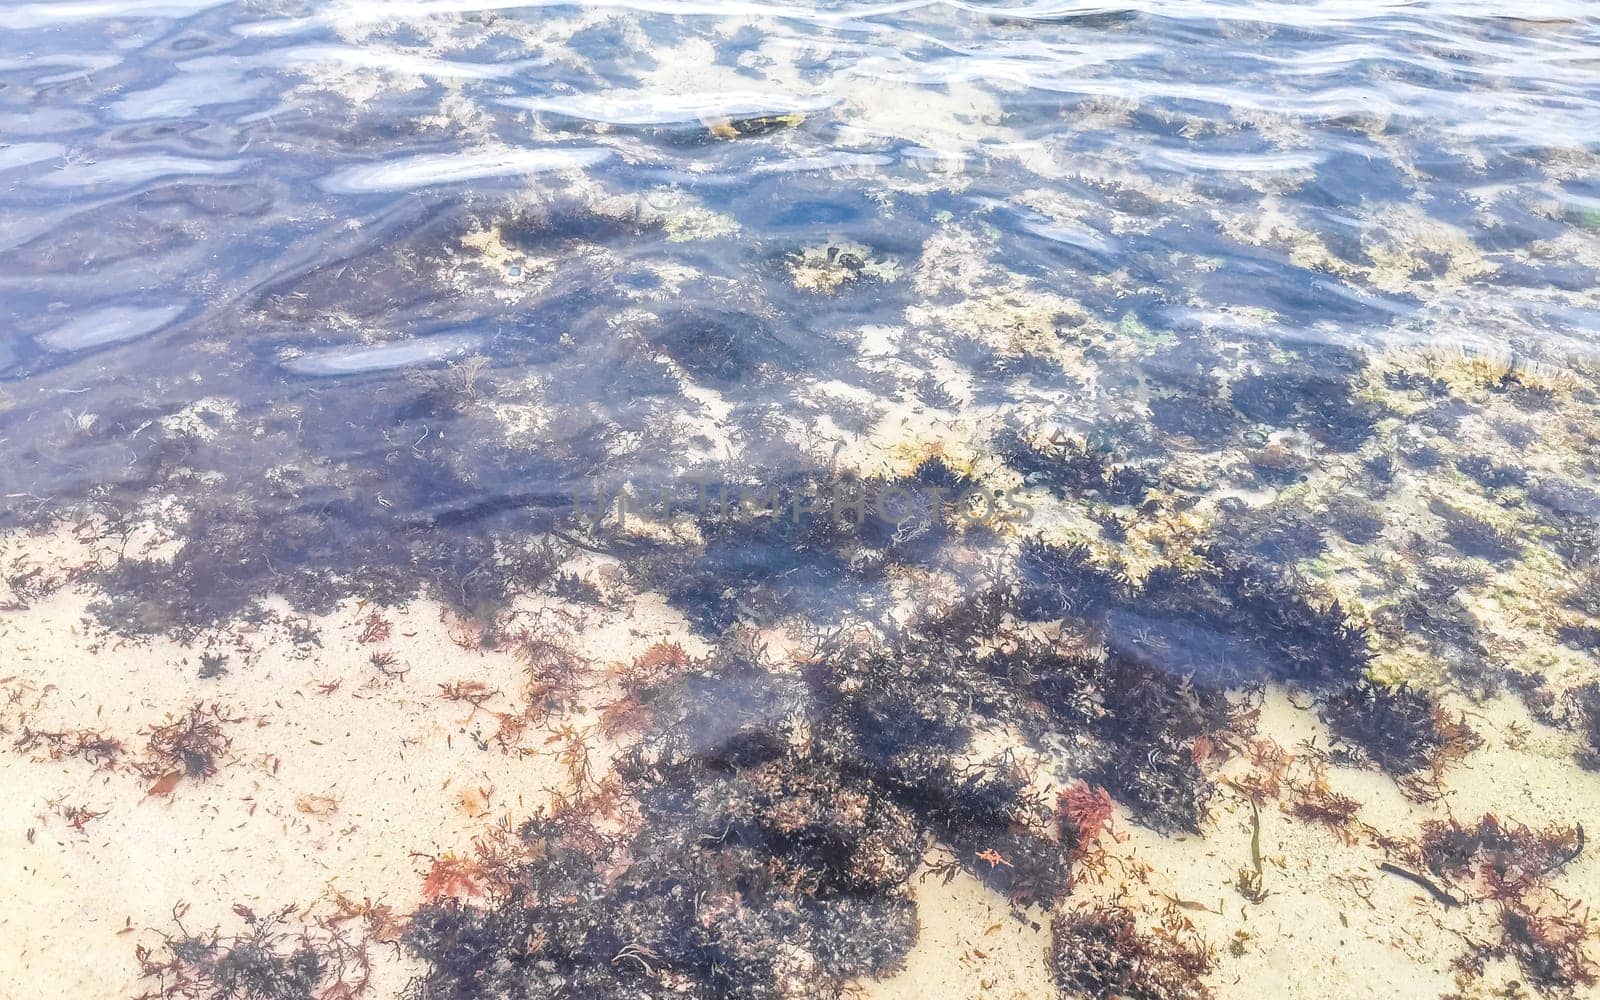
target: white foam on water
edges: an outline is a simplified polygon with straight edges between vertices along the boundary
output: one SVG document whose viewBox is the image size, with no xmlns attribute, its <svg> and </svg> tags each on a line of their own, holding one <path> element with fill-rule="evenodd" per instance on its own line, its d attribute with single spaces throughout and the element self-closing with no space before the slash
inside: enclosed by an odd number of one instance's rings
<svg viewBox="0 0 1600 1000">
<path fill-rule="evenodd" d="M 654 94 L 646 92 L 613 92 L 567 96 L 510 98 L 501 102 L 508 106 L 598 123 L 625 126 L 660 126 L 698 123 L 705 120 L 745 118 L 814 113 L 832 107 L 838 101 L 824 98 L 807 98 L 780 92 L 715 92 L 688 94 Z"/>
<path fill-rule="evenodd" d="M 163 328 L 184 313 L 187 307 L 181 303 L 162 306 L 138 306 L 120 305 L 104 307 L 71 320 L 35 338 L 37 343 L 48 351 L 73 352 L 128 341 L 151 334 Z"/>
<path fill-rule="evenodd" d="M 1327 158 L 1325 153 L 1294 151 L 1255 153 L 1217 153 L 1188 149 L 1154 149 L 1147 154 L 1150 160 L 1168 168 L 1188 172 L 1217 172 L 1239 174 L 1275 173 L 1312 169 Z"/>
<path fill-rule="evenodd" d="M 19 58 L 0 58 L 0 70 L 9 72 L 32 69 L 58 69 L 58 72 L 44 74 L 32 80 L 34 84 L 44 86 L 85 78 L 98 71 L 119 65 L 123 60 L 120 55 L 103 53 L 63 53 L 59 52 Z"/>
<path fill-rule="evenodd" d="M 58 158 L 66 152 L 65 147 L 57 143 L 45 142 L 25 142 L 6 146 L 0 146 L 0 172 L 6 171 Z"/>
<path fill-rule="evenodd" d="M 82 2 L 60 2 L 32 3 L 0 8 L 0 28 L 19 30 L 77 22 L 144 17 L 182 17 L 225 4 L 226 0 L 82 0 Z"/>
<path fill-rule="evenodd" d="M 496 149 L 462 153 L 421 155 L 348 168 L 336 172 L 320 181 L 324 190 L 339 194 L 359 194 L 393 192 L 494 177 L 586 168 L 599 163 L 613 155 L 611 150 L 592 147 L 557 147 L 541 149 Z"/>
<path fill-rule="evenodd" d="M 91 162 L 69 164 L 54 172 L 43 175 L 31 182 L 36 186 L 62 189 L 92 187 L 107 185 L 135 186 L 162 178 L 184 176 L 220 176 L 237 172 L 247 162 L 240 160 L 212 160 L 157 154 L 159 155 L 118 157 Z"/>
<path fill-rule="evenodd" d="M 745 172 L 750 175 L 764 175 L 852 169 L 865 170 L 888 166 L 896 162 L 891 155 L 879 153 L 850 153 L 841 152 L 765 161 L 753 164 Z"/>
<path fill-rule="evenodd" d="M 1117 248 L 1099 233 L 1086 226 L 1069 224 L 1053 219 L 1038 212 L 994 198 L 978 196 L 972 199 L 973 203 L 985 209 L 1009 215 L 1020 228 L 1042 239 L 1087 250 L 1105 256 L 1113 255 Z"/>
<path fill-rule="evenodd" d="M 544 64 L 545 60 L 522 60 L 500 63 L 482 63 L 435 58 L 377 46 L 305 45 L 275 53 L 270 58 L 273 63 L 288 66 L 312 64 L 330 64 L 359 69 L 369 69 L 407 75 L 447 79 L 488 80 L 511 78 L 527 68 Z"/>
<path fill-rule="evenodd" d="M 284 368 L 295 374 L 323 377 L 364 374 L 435 363 L 466 354 L 482 345 L 487 338 L 481 334 L 455 333 L 416 338 L 381 345 L 339 348 L 307 354 L 284 362 Z"/>
<path fill-rule="evenodd" d="M 251 99 L 267 91 L 269 81 L 248 79 L 240 72 L 217 71 L 181 74 L 145 90 L 131 92 L 111 105 L 111 113 L 120 120 L 132 121 L 191 116 L 202 108 Z"/>
<path fill-rule="evenodd" d="M 319 27 L 336 24 L 348 26 L 405 19 L 421 19 L 452 15 L 478 14 L 500 10 L 575 7 L 688 17 L 693 16 L 727 19 L 778 18 L 824 24 L 836 24 L 906 12 L 936 5 L 936 0 L 901 0 L 885 3 L 829 7 L 806 4 L 763 3 L 758 0 L 570 0 L 349 0 L 323 6 L 316 14 L 263 20 L 236 27 L 235 32 L 246 37 L 282 37 L 309 32 Z"/>
</svg>

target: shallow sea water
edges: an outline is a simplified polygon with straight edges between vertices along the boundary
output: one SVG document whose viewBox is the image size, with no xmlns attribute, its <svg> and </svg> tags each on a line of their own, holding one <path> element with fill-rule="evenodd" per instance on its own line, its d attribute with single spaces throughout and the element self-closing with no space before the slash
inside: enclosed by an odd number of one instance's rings
<svg viewBox="0 0 1600 1000">
<path fill-rule="evenodd" d="M 0 829 L 0 859 L 22 889 L 1 910 L 0 995 L 183 997 L 1596 996 L 1600 878 L 1582 827 L 1600 803 L 1600 16 L 1576 1 L 1518 14 L 1481 2 L 872 3 L 75 0 L 0 4 L 0 786 L 17 807 Z"/>
</svg>

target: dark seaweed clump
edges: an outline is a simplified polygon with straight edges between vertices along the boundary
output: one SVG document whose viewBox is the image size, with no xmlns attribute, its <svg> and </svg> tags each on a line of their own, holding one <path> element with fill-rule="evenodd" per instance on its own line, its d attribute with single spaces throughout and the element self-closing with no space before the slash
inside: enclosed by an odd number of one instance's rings
<svg viewBox="0 0 1600 1000">
<path fill-rule="evenodd" d="M 1457 469 L 1471 478 L 1486 489 L 1492 490 L 1508 488 L 1519 488 L 1527 485 L 1528 477 L 1524 470 L 1515 466 L 1496 462 L 1490 456 L 1474 455 L 1457 459 L 1455 463 Z"/>
<path fill-rule="evenodd" d="M 1022 584 L 1014 608 L 1020 618 L 1038 620 L 1068 617 L 1087 626 L 1100 643 L 1066 651 L 1021 642 L 1009 653 L 996 652 L 979 666 L 1023 694 L 1045 716 L 1036 724 L 1043 730 L 1074 733 L 1090 739 L 1104 752 L 1086 766 L 1086 775 L 1124 803 L 1144 822 L 1157 829 L 1197 831 L 1205 816 L 1213 788 L 1199 767 L 1206 738 L 1231 724 L 1231 707 L 1223 684 L 1197 681 L 1190 665 L 1169 654 L 1152 632 L 1118 638 L 1112 615 L 1129 600 L 1128 583 L 1095 566 L 1085 548 L 1058 548 L 1030 541 L 1020 556 Z"/>
<path fill-rule="evenodd" d="M 1159 430 L 1176 438 L 1190 440 L 1198 448 L 1208 451 L 1220 450 L 1230 443 L 1239 427 L 1236 415 L 1226 404 L 1215 398 L 1185 394 L 1153 396 L 1148 403 L 1152 424 Z"/>
<path fill-rule="evenodd" d="M 1062 435 L 1041 445 L 1012 430 L 1000 435 L 996 443 L 998 453 L 1031 484 L 1046 484 L 1058 495 L 1070 497 L 1099 497 L 1110 503 L 1121 505 L 1137 505 L 1143 502 L 1157 480 L 1152 472 L 1140 466 L 1123 461 L 1114 449 Z"/>
<path fill-rule="evenodd" d="M 1408 370 L 1391 370 L 1386 372 L 1383 377 L 1386 387 L 1398 392 L 1414 392 L 1426 397 L 1439 399 L 1449 397 L 1449 383 L 1439 378 Z"/>
<path fill-rule="evenodd" d="M 1353 451 L 1371 437 L 1380 415 L 1373 404 L 1355 398 L 1350 374 L 1338 372 L 1340 368 L 1352 368 L 1356 363 L 1352 355 L 1329 347 L 1321 357 L 1310 360 L 1322 370 L 1302 368 L 1274 370 L 1242 377 L 1231 385 L 1233 407 L 1248 420 L 1273 426 L 1303 429 L 1336 451 Z"/>
<path fill-rule="evenodd" d="M 1372 657 L 1364 630 L 1350 623 L 1338 602 L 1318 605 L 1271 561 L 1210 546 L 1200 551 L 1211 569 L 1202 572 L 1160 568 L 1148 577 L 1136 603 L 1130 603 L 1113 622 L 1126 623 L 1121 631 L 1150 649 L 1149 634 L 1159 636 L 1165 666 L 1234 687 L 1268 680 L 1317 688 L 1362 674 Z"/>
<path fill-rule="evenodd" d="M 1012 668 L 1011 679 L 1051 713 L 1050 724 L 1065 731 L 1094 732 L 1107 754 L 1093 766 L 1092 776 L 1146 823 L 1163 830 L 1198 830 L 1211 789 L 1199 766 L 1210 737 L 1231 725 L 1228 692 L 1273 680 L 1323 690 L 1361 678 L 1371 657 L 1365 633 L 1345 620 L 1341 607 L 1315 605 L 1267 562 L 1247 555 L 1206 549 L 1207 568 L 1200 570 L 1157 569 L 1137 586 L 1120 573 L 1098 565 L 1084 546 L 1054 546 L 1030 539 L 1020 550 L 1016 610 L 1020 618 L 1036 621 L 1064 618 L 1080 626 L 1098 645 L 1073 655 L 1040 657 Z"/>
<path fill-rule="evenodd" d="M 1522 542 L 1513 534 L 1471 513 L 1440 503 L 1435 503 L 1432 511 L 1443 519 L 1445 536 L 1449 543 L 1465 555 L 1485 559 L 1491 562 L 1503 562 L 1518 556 L 1522 550 Z"/>
<path fill-rule="evenodd" d="M 138 952 L 142 978 L 156 982 L 139 1000 L 325 1000 L 336 997 L 356 997 L 366 990 L 370 971 L 365 943 L 335 926 L 288 930 L 287 924 L 296 907 L 290 906 L 261 917 L 242 906 L 234 907 L 247 925 L 242 933 L 226 937 L 215 932 L 191 933 L 179 926 L 178 934 L 169 936 L 159 953 L 140 946 Z"/>
<path fill-rule="evenodd" d="M 170 773 L 181 773 L 191 778 L 208 778 L 218 773 L 220 757 L 228 751 L 231 741 L 224 729 L 225 724 L 236 720 L 229 719 L 218 705 L 207 706 L 197 703 L 183 715 L 154 728 L 150 733 L 148 761 L 140 766 L 148 778 Z"/>
<path fill-rule="evenodd" d="M 1105 711 L 1096 728 L 1109 751 L 1105 759 L 1090 771 L 1094 779 L 1129 807 L 1139 819 L 1159 830 L 1197 832 L 1208 813 L 1214 785 L 1201 769 L 1211 735 L 1226 728 L 1231 721 L 1231 705 L 1221 690 L 1198 687 L 1183 676 L 1175 678 L 1157 667 L 1109 651 L 1098 664 Z"/>
<path fill-rule="evenodd" d="M 686 310 L 665 317 L 651 339 L 693 377 L 718 385 L 729 385 L 741 379 L 756 377 L 764 366 L 792 359 L 787 348 L 767 323 L 754 316 L 744 315 L 733 316 L 696 310 Z"/>
<path fill-rule="evenodd" d="M 1591 770 L 1600 770 L 1600 682 L 1591 682 L 1572 691 L 1571 698 L 1577 719 L 1578 728 L 1584 739 L 1585 747 L 1579 752 L 1578 759 L 1583 766 Z"/>
<path fill-rule="evenodd" d="M 1367 545 L 1375 542 L 1384 530 L 1385 522 L 1380 509 L 1375 505 L 1363 502 L 1353 497 L 1350 502 L 1331 504 L 1327 514 L 1327 524 L 1330 529 L 1346 540 L 1359 545 Z"/>
<path fill-rule="evenodd" d="M 1581 827 L 1555 827 L 1537 831 L 1519 824 L 1505 822 L 1492 815 L 1484 815 L 1475 825 L 1465 826 L 1454 820 L 1425 823 L 1417 850 L 1423 865 L 1440 877 L 1475 877 L 1488 894 L 1501 899 L 1516 899 L 1578 856 L 1584 846 Z"/>
<path fill-rule="evenodd" d="M 923 628 L 900 635 L 885 648 L 862 650 L 826 658 L 811 671 L 814 688 L 825 711 L 819 725 L 833 755 L 852 769 L 870 772 L 879 789 L 918 814 L 928 833 L 947 846 L 983 881 L 1018 902 L 1049 902 L 1070 888 L 1069 862 L 1079 844 L 1079 834 L 1032 785 L 1033 774 L 1011 747 L 977 760 L 965 753 L 980 725 L 1000 726 L 1010 719 L 1031 733 L 1040 733 L 1046 720 L 1028 715 L 1010 668 L 1018 662 L 1042 665 L 1052 660 L 1049 651 L 1025 643 L 1012 655 L 979 656 L 972 635 L 993 635 L 1001 604 L 980 598 Z M 984 853 L 996 854 L 1004 860 L 981 861 Z"/>
<path fill-rule="evenodd" d="M 619 761 L 619 777 L 638 790 L 637 815 L 620 834 L 582 812 L 535 819 L 522 832 L 524 860 L 487 881 L 506 888 L 480 905 L 447 898 L 424 907 L 413 919 L 407 943 L 430 966 L 416 996 L 833 997 L 851 980 L 892 971 L 917 937 L 917 920 L 908 885 L 932 837 L 948 842 L 961 864 L 1020 901 L 1050 902 L 1067 892 L 1078 837 L 1075 823 L 1026 787 L 1030 773 L 1009 754 L 973 762 L 957 752 L 971 743 L 971 711 L 964 702 L 980 678 L 958 676 L 939 698 L 936 661 L 906 643 L 884 661 L 841 650 L 803 677 L 772 671 L 745 652 L 729 652 L 641 695 L 653 720 L 648 731 Z"/>
<path fill-rule="evenodd" d="M 1349 623 L 1337 602 L 1319 608 L 1269 561 L 1212 546 L 1200 551 L 1207 567 L 1195 570 L 1159 567 L 1139 587 L 1131 586 L 1121 574 L 1096 566 L 1083 546 L 1053 546 L 1030 540 L 1022 549 L 1020 612 L 1034 621 L 1063 616 L 1081 619 L 1107 636 L 1109 646 L 1134 661 L 1144 661 L 1177 677 L 1190 676 L 1215 688 L 1235 687 L 1270 680 L 1316 687 L 1360 676 L 1371 657 L 1364 631 Z"/>
<path fill-rule="evenodd" d="M 1324 697 L 1321 707 L 1321 716 L 1337 738 L 1361 748 L 1368 757 L 1389 773 L 1399 775 L 1411 774 L 1427 768 L 1435 759 L 1445 741 L 1437 723 L 1439 711 L 1432 698 L 1424 691 L 1404 685 L 1389 687 L 1362 678 Z"/>
<path fill-rule="evenodd" d="M 510 888 L 481 906 L 453 899 L 425 905 L 412 919 L 405 943 L 430 965 L 412 995 L 431 998 L 612 996 L 617 997 L 834 996 L 846 977 L 886 973 L 916 938 L 916 913 L 902 886 L 919 856 L 904 817 L 891 806 L 866 801 L 859 788 L 831 785 L 826 771 L 788 768 L 782 760 L 725 775 L 723 780 L 686 784 L 683 773 L 669 773 L 644 804 L 645 826 L 633 839 L 607 838 L 582 818 L 536 819 L 522 833 L 524 848 L 539 859 L 503 874 Z"/>
<path fill-rule="evenodd" d="M 1585 486 L 1566 480 L 1552 477 L 1538 479 L 1528 484 L 1527 497 L 1539 510 L 1543 522 L 1555 530 L 1548 542 L 1569 565 L 1580 566 L 1588 564 L 1600 548 L 1600 494 Z"/>
<path fill-rule="evenodd" d="M 1206 1000 L 1213 995 L 1202 979 L 1210 971 L 1213 961 L 1210 952 L 1190 934 L 1164 927 L 1149 933 L 1139 931 L 1130 912 L 1112 907 L 1095 907 L 1058 915 L 1052 923 L 1052 970 L 1062 997 L 1086 1000 Z"/>
<path fill-rule="evenodd" d="M 1501 941 L 1478 947 L 1463 960 L 1468 969 L 1480 968 L 1486 958 L 1513 958 L 1530 984 L 1550 996 L 1572 997 L 1580 987 L 1592 987 L 1600 978 L 1600 970 L 1587 950 L 1595 932 L 1586 915 L 1549 890 L 1548 882 L 1585 850 L 1585 835 L 1581 824 L 1571 827 L 1554 826 L 1540 830 L 1485 815 L 1476 824 L 1464 825 L 1455 820 L 1425 823 L 1415 852 L 1422 864 L 1436 876 L 1464 882 L 1475 896 L 1492 901 L 1499 913 Z"/>
<path fill-rule="evenodd" d="M 1248 558 L 1258 564 L 1265 563 L 1288 564 L 1315 557 L 1326 548 L 1326 531 L 1338 526 L 1338 517 L 1332 514 L 1319 516 L 1297 508 L 1279 509 L 1271 507 L 1249 508 L 1242 505 L 1227 508 L 1228 521 L 1219 526 L 1211 549 L 1231 551 L 1234 561 Z"/>
<path fill-rule="evenodd" d="M 1502 939 L 1498 946 L 1488 949 L 1488 954 L 1513 958 L 1534 988 L 1555 996 L 1574 996 L 1579 987 L 1593 987 L 1600 975 L 1600 969 L 1589 956 L 1586 946 L 1596 931 L 1587 920 L 1570 912 L 1550 912 L 1508 904 L 1500 910 Z"/>
<path fill-rule="evenodd" d="M 1069 616 L 1086 619 L 1100 619 L 1122 600 L 1130 585 L 1126 579 L 1097 565 L 1088 547 L 1084 545 L 1054 546 L 1035 539 L 1028 539 L 1023 543 L 1018 559 L 1019 592 L 1018 611 L 1027 620 L 1042 621 Z"/>
<path fill-rule="evenodd" d="M 826 640 L 798 671 L 772 665 L 731 639 L 715 657 L 637 693 L 649 727 L 619 760 L 618 777 L 637 794 L 636 811 L 619 830 L 583 812 L 536 819 L 523 832 L 522 861 L 485 882 L 502 888 L 483 900 L 438 899 L 414 919 L 408 946 L 430 966 L 418 996 L 836 996 L 847 982 L 893 970 L 917 935 L 909 882 L 928 848 L 936 844 L 948 855 L 934 870 L 963 868 L 1016 903 L 1048 905 L 1066 896 L 1093 832 L 1079 827 L 1084 811 L 1058 807 L 1039 780 L 1039 750 L 1051 734 L 1072 734 L 1081 750 L 1080 769 L 1158 828 L 1198 829 L 1213 785 L 1202 769 L 1212 737 L 1233 723 L 1232 706 L 1221 683 L 1197 684 L 1162 660 L 1172 651 L 1133 643 L 1044 641 L 1016 629 L 1022 592 L 1004 588 L 982 592 L 923 623 L 884 627 L 878 637 Z M 1127 585 L 1096 569 L 1085 553 L 1033 546 L 1030 566 L 1053 575 L 1056 598 L 1095 615 L 1104 633 L 1112 609 L 1129 601 Z M 1301 638 L 1280 647 L 1308 656 Z"/>
<path fill-rule="evenodd" d="M 796 611 L 824 619 L 852 610 L 869 610 L 870 587 L 889 565 L 932 563 L 956 521 L 981 528 L 984 513 L 960 506 L 974 485 L 934 457 L 903 478 L 889 479 L 830 474 L 797 475 L 755 488 L 734 478 L 709 483 L 677 504 L 678 511 L 693 511 L 703 547 L 644 546 L 622 538 L 613 541 L 617 553 L 634 563 L 643 583 L 661 589 L 698 629 L 719 636 L 741 620 L 765 625 Z"/>
<path fill-rule="evenodd" d="M 104 622 L 124 633 L 170 632 L 183 637 L 238 616 L 260 615 L 255 602 L 265 592 L 283 593 L 299 610 L 327 612 L 352 592 L 375 603 L 394 605 L 414 597 L 420 585 L 437 586 L 435 595 L 468 613 L 492 613 L 516 594 L 538 588 L 560 565 L 550 551 L 507 546 L 492 511 L 473 511 L 470 524 L 448 525 L 459 530 L 429 531 L 435 524 L 409 524 L 392 512 L 350 495 L 363 487 L 353 483 L 320 493 L 316 514 L 272 496 L 272 487 L 253 482 L 239 484 L 231 496 L 195 495 L 180 546 L 170 561 L 124 558 L 99 575 L 105 595 L 96 611 Z M 570 493 L 539 498 L 542 505 L 571 504 Z M 441 474 L 436 465 L 429 470 L 436 491 Z M 367 484 L 378 495 L 394 486 Z M 504 572 L 482 572 L 491 563 Z M 440 526 L 456 514 L 438 516 Z"/>
</svg>

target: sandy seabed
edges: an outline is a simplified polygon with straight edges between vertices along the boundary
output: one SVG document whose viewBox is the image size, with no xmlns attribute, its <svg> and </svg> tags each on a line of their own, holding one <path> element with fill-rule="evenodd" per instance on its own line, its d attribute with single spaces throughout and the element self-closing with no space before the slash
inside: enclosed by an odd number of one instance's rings
<svg viewBox="0 0 1600 1000">
<path fill-rule="evenodd" d="M 365 943 L 367 996 L 398 996 L 421 968 L 399 943 L 408 912 L 442 891 L 472 898 L 472 887 L 444 885 L 437 873 L 503 839 L 526 817 L 572 793 L 572 734 L 590 738 L 591 768 L 603 774 L 608 747 L 594 725 L 608 707 L 605 674 L 531 733 L 506 726 L 530 691 L 530 668 L 511 651 L 482 648 L 479 627 L 427 599 L 384 609 L 356 602 L 311 619 L 279 607 L 188 639 L 124 639 L 95 624 L 91 592 L 66 585 L 35 601 L 8 593 L 0 619 L 5 752 L 0 754 L 1 862 L 12 890 L 0 898 L 1 964 L 7 996 L 134 997 L 155 986 L 140 976 L 139 949 L 157 950 L 173 932 L 238 927 L 241 920 L 286 909 L 285 926 L 351 927 Z M 1516 962 L 1501 959 L 1468 977 L 1455 964 L 1465 944 L 1494 940 L 1497 916 L 1490 902 L 1445 907 L 1418 884 L 1377 867 L 1427 821 L 1495 814 L 1534 827 L 1581 824 L 1600 800 L 1600 776 L 1577 767 L 1573 736 L 1540 724 L 1509 696 L 1466 708 L 1480 741 L 1431 796 L 1416 796 L 1379 772 L 1319 764 L 1327 789 L 1358 802 L 1360 811 L 1340 825 L 1312 822 L 1268 801 L 1255 815 L 1242 789 L 1299 767 L 1330 740 L 1313 710 L 1282 689 L 1269 689 L 1259 708 L 1254 746 L 1214 775 L 1222 790 L 1201 836 L 1162 836 L 1136 824 L 1119 808 L 1064 908 L 1104 901 L 1136 912 L 1141 922 L 1197 934 L 1218 956 L 1207 982 L 1220 997 L 1523 996 Z M 921 930 L 900 971 L 859 987 L 865 997 L 1053 997 L 1049 911 L 1019 908 L 962 870 L 945 871 L 935 846 L 913 884 Z M 560 632 L 587 663 L 624 662 L 663 642 L 701 651 L 690 629 L 660 600 L 634 593 L 615 610 L 575 609 L 554 600 L 518 605 L 511 617 Z M 214 721 L 224 737 L 213 774 L 162 771 L 153 734 L 193 713 Z M 37 581 L 29 568 L 105 557 L 67 531 L 4 542 L 6 578 Z M 1600 862 L 1585 850 L 1546 882 L 1552 900 L 1600 896 Z M 1263 870 L 1254 900 L 1239 889 L 1256 837 Z M 603 580 L 616 580 L 599 559 L 580 568 Z"/>
</svg>

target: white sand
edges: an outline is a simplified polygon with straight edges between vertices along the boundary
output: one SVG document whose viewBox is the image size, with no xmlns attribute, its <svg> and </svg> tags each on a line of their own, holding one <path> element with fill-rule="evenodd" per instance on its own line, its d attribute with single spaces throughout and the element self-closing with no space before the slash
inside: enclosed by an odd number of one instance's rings
<svg viewBox="0 0 1600 1000">
<path fill-rule="evenodd" d="M 0 754 L 0 846 L 6 893 L 0 895 L 0 968 L 13 996 L 114 997 L 139 993 L 134 945 L 157 946 L 181 903 L 187 929 L 239 931 L 236 903 L 263 914 L 285 906 L 304 907 L 307 920 L 335 912 L 334 894 L 387 906 L 400 916 L 422 902 L 422 883 L 435 855 L 472 853 L 473 841 L 503 823 L 518 823 L 571 785 L 542 727 L 529 730 L 510 750 L 496 745 L 494 711 L 513 711 L 528 677 L 509 652 L 469 651 L 457 643 L 473 631 L 426 600 L 380 612 L 391 626 L 387 641 L 359 642 L 372 609 L 353 606 L 303 623 L 322 645 L 298 648 L 284 625 L 232 625 L 212 637 L 228 658 L 225 676 L 199 678 L 201 647 L 160 640 L 133 644 L 105 636 L 86 622 L 87 595 L 68 589 L 24 609 L 0 613 L 0 718 L 6 750 Z M 221 705 L 232 744 L 212 779 L 181 778 L 169 796 L 147 794 L 153 783 L 128 768 L 98 769 L 90 762 L 12 750 L 21 730 L 100 729 L 124 742 L 127 759 L 141 755 L 148 730 L 198 702 Z M 656 641 L 687 638 L 659 604 L 640 599 L 630 609 L 571 620 L 552 612 L 543 620 L 564 623 L 600 678 L 608 661 L 632 658 Z M 374 996 L 393 996 L 413 971 L 394 948 L 374 948 Z M 478 708 L 441 698 L 441 686 L 465 681 L 503 692 Z M 387 678 L 369 662 L 373 651 L 392 651 L 404 676 Z M 103 814 L 74 829 L 63 812 L 73 806 Z M 564 722 L 590 724 L 589 706 L 576 707 Z M 523 606 L 524 621 L 535 622 L 537 609 Z"/>
</svg>

